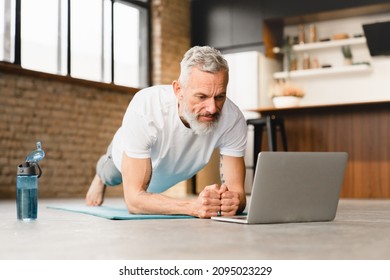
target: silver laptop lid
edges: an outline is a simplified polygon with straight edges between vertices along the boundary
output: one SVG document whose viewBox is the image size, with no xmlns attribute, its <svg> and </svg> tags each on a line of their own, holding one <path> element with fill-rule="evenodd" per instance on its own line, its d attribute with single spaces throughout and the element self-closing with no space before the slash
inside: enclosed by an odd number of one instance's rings
<svg viewBox="0 0 390 280">
<path fill-rule="evenodd" d="M 336 213 L 348 155 L 343 152 L 262 152 L 259 153 L 249 208 L 248 209 L 248 223 L 268 223 L 291 222 L 324 221 L 334 220 Z"/>
</svg>

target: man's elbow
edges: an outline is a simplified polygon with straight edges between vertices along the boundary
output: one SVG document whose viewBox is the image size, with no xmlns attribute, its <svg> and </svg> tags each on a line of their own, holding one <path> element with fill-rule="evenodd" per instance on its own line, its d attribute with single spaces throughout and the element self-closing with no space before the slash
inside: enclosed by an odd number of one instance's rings
<svg viewBox="0 0 390 280">
<path fill-rule="evenodd" d="M 142 205 L 140 199 L 137 197 L 138 195 L 135 196 L 125 197 L 125 202 L 127 209 L 130 214 L 145 214 L 143 210 L 142 209 Z"/>
</svg>

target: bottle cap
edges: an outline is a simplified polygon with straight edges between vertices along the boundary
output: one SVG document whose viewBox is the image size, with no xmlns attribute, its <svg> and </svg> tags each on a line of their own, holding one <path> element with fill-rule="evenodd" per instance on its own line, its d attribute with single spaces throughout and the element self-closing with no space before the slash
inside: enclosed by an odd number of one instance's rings
<svg viewBox="0 0 390 280">
<path fill-rule="evenodd" d="M 25 176 L 32 175 L 38 175 L 39 178 L 41 175 L 41 170 L 39 165 L 34 163 L 26 162 L 24 162 L 18 166 L 17 169 L 17 175 Z M 38 171 L 37 169 L 36 167 L 38 167 Z"/>
<path fill-rule="evenodd" d="M 37 142 L 36 143 L 36 150 L 32 151 L 26 158 L 26 162 L 35 163 L 40 161 L 45 157 L 45 153 L 42 149 L 42 145 L 40 141 L 39 141 Z"/>
<path fill-rule="evenodd" d="M 36 150 L 32 151 L 26 158 L 25 162 L 24 162 L 17 167 L 17 175 L 25 176 L 34 175 L 38 175 L 38 179 L 41 175 L 42 171 L 38 163 L 40 161 L 45 157 L 45 153 L 42 149 L 42 145 L 40 141 L 36 141 Z"/>
</svg>

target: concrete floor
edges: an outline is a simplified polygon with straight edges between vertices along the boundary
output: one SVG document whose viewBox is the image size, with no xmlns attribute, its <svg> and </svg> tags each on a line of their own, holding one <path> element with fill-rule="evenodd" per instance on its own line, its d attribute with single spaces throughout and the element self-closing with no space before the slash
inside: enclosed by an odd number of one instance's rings
<svg viewBox="0 0 390 280">
<path fill-rule="evenodd" d="M 43 199 L 39 200 L 39 216 L 36 222 L 21 222 L 17 220 L 15 202 L 11 200 L 0 200 L 0 259 L 7 260 L 34 259 L 79 259 L 144 259 L 267 259 L 271 260 L 286 259 L 318 259 L 322 260 L 333 259 L 390 259 L 390 200 L 341 200 L 335 221 L 322 223 L 271 224 L 263 225 L 241 225 L 198 219 L 113 221 L 88 215 L 49 209 L 45 206 L 67 203 L 84 203 L 81 199 L 60 200 Z M 106 199 L 106 205 L 123 204 L 121 199 Z"/>
</svg>

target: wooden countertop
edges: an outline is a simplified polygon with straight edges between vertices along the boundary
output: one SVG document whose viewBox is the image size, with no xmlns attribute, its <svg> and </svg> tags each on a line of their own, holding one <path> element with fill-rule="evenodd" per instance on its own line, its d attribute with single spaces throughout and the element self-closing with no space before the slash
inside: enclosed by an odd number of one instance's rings
<svg viewBox="0 0 390 280">
<path fill-rule="evenodd" d="M 349 153 L 349 158 L 344 180 L 341 196 L 348 198 L 390 198 L 390 178 L 389 174 L 390 166 L 390 144 L 388 140 L 390 133 L 390 100 L 385 101 L 309 106 L 286 108 L 260 108 L 254 111 L 260 112 L 262 116 L 274 115 L 284 119 L 289 151 L 343 151 Z M 279 136 L 277 146 L 283 147 Z"/>
<path fill-rule="evenodd" d="M 274 114 L 280 112 L 296 112 L 303 111 L 307 112 L 308 111 L 336 111 L 344 109 L 359 109 L 366 108 L 364 109 L 370 108 L 374 109 L 375 108 L 382 108 L 386 106 L 390 106 L 390 100 L 385 101 L 377 101 L 371 102 L 351 103 L 331 104 L 317 105 L 307 106 L 291 107 L 283 108 L 267 107 L 254 109 L 249 111 L 258 112 L 262 114 Z"/>
</svg>

